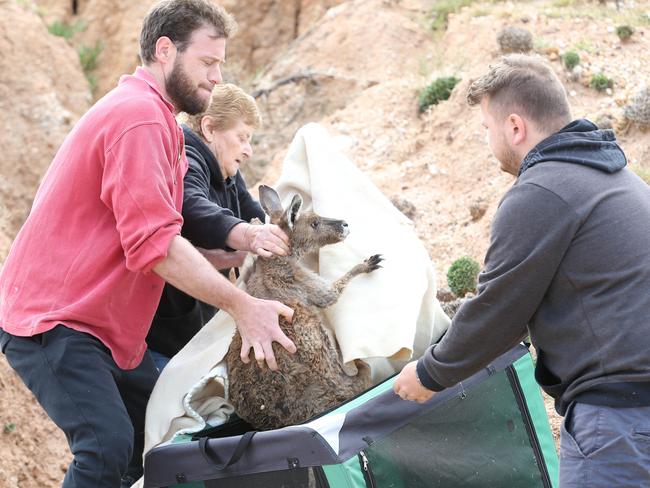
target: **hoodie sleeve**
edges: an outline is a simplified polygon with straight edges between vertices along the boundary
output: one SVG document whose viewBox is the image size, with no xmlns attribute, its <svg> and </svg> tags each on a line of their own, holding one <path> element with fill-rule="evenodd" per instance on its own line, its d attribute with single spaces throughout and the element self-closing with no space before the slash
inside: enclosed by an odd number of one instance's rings
<svg viewBox="0 0 650 488">
<path fill-rule="evenodd" d="M 260 204 L 252 196 L 248 190 L 244 179 L 240 172 L 237 172 L 236 179 L 237 192 L 238 196 L 241 216 L 245 221 L 249 222 L 254 218 L 258 218 L 261 222 L 265 222 L 265 213 Z"/>
<path fill-rule="evenodd" d="M 490 245 L 486 257 L 484 271 L 479 275 L 478 295 L 462 305 L 447 332 L 439 343 L 430 347 L 418 362 L 417 369 L 420 380 L 425 387 L 437 391 L 454 385 L 470 376 L 513 347 L 526 336 L 528 323 L 534 315 L 550 285 L 580 223 L 576 214 L 560 196 L 534 184 L 517 184 L 505 195 L 493 222 Z"/>
<path fill-rule="evenodd" d="M 184 221 L 182 234 L 196 246 L 207 249 L 226 249 L 226 239 L 231 229 L 236 225 L 244 221 L 236 217 L 231 209 L 222 207 L 210 200 L 210 178 L 207 168 L 188 154 L 188 171 L 184 179 L 183 217 Z"/>
</svg>

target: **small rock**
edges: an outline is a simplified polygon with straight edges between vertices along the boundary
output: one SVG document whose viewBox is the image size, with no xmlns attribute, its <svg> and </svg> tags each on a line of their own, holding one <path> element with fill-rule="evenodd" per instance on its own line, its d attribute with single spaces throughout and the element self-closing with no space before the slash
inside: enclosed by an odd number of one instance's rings
<svg viewBox="0 0 650 488">
<path fill-rule="evenodd" d="M 628 99 L 627 95 L 623 93 L 618 93 L 620 94 L 615 95 L 614 100 L 617 106 L 624 106 Z"/>
<path fill-rule="evenodd" d="M 479 199 L 470 205 L 469 209 L 472 221 L 476 221 L 480 219 L 486 212 L 487 206 L 486 202 L 481 199 Z"/>
<path fill-rule="evenodd" d="M 339 151 L 345 152 L 354 147 L 358 145 L 358 141 L 352 136 L 346 135 L 341 134 L 334 137 L 333 140 L 334 144 Z"/>
<path fill-rule="evenodd" d="M 510 26 L 502 30 L 497 36 L 497 41 L 502 52 L 509 53 L 530 52 L 533 48 L 533 37 L 529 30 Z"/>
<path fill-rule="evenodd" d="M 456 298 L 452 291 L 447 287 L 443 287 L 439 289 L 438 288 L 436 295 L 437 295 L 437 299 L 441 302 L 449 302 L 455 300 Z"/>
<path fill-rule="evenodd" d="M 454 317 L 463 303 L 467 299 L 459 298 L 454 300 L 446 302 L 441 302 L 440 304 L 442 308 L 445 313 L 450 319 Z"/>
<path fill-rule="evenodd" d="M 410 219 L 413 221 L 417 213 L 417 210 L 414 204 L 405 198 L 399 196 L 395 196 L 391 199 L 391 203 L 401 212 Z"/>
<path fill-rule="evenodd" d="M 598 127 L 600 129 L 613 129 L 614 122 L 614 118 L 611 114 L 607 113 L 603 113 L 598 115 L 594 121 L 594 122 Z"/>
<path fill-rule="evenodd" d="M 558 58 L 560 54 L 560 51 L 558 47 L 554 46 L 550 46 L 550 47 L 545 48 L 544 53 L 550 58 L 551 56 L 555 56 L 554 60 Z"/>
</svg>

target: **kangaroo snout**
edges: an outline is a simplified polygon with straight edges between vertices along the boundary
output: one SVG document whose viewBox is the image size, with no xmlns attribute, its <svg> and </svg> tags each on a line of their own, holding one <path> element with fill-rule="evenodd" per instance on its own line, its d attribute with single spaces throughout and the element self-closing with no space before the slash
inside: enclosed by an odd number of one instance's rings
<svg viewBox="0 0 650 488">
<path fill-rule="evenodd" d="M 346 237 L 349 232 L 349 227 L 347 223 L 348 222 L 342 221 L 341 226 Z"/>
<path fill-rule="evenodd" d="M 342 240 L 346 238 L 350 232 L 349 227 L 347 222 L 342 220 L 338 220 L 340 221 L 336 221 L 333 227 L 335 227 L 339 234 Z"/>
</svg>

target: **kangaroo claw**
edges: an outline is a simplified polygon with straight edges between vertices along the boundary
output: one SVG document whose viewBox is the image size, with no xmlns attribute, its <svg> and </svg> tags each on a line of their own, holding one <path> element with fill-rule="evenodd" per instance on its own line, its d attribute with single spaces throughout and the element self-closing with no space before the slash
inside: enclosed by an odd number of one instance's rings
<svg viewBox="0 0 650 488">
<path fill-rule="evenodd" d="M 379 263 L 383 261 L 384 261 L 384 259 L 381 254 L 377 254 L 367 258 L 364 262 L 368 268 L 368 272 L 369 272 L 373 271 L 382 267 Z"/>
</svg>

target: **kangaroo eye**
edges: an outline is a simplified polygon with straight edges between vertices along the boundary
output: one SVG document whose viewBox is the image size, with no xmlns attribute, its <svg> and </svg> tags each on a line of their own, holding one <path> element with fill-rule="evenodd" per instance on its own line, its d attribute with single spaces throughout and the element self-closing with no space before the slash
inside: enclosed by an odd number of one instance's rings
<svg viewBox="0 0 650 488">
<path fill-rule="evenodd" d="M 320 221 L 319 220 L 315 220 L 311 222 L 311 227 L 315 229 L 319 227 L 320 223 Z"/>
</svg>

